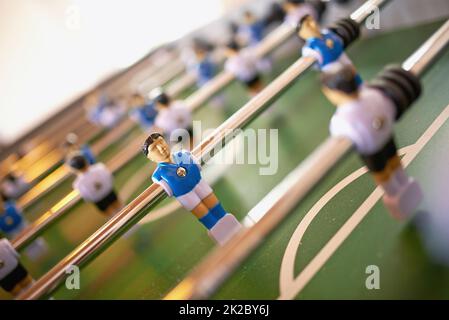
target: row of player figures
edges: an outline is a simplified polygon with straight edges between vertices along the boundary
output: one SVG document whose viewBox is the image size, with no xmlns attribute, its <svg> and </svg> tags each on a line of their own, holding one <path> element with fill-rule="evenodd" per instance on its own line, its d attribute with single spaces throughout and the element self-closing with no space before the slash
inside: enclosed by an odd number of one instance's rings
<svg viewBox="0 0 449 320">
<path fill-rule="evenodd" d="M 155 171 L 154 181 L 161 184 L 167 193 L 174 196 L 190 210 L 208 230 L 209 235 L 221 245 L 241 229 L 241 225 L 233 215 L 225 212 L 212 190 L 201 177 L 198 166 L 188 152 L 181 151 L 173 162 L 168 159 L 159 165 L 160 169 Z M 122 205 L 113 187 L 113 176 L 103 164 L 97 163 L 94 155 L 87 144 L 80 145 L 75 134 L 69 134 L 64 147 L 69 156 L 66 162 L 77 175 L 73 187 L 78 190 L 85 201 L 94 203 L 100 211 L 109 216 L 113 215 Z M 181 124 L 184 129 L 191 129 L 191 115 L 180 100 L 172 102 L 170 97 L 160 91 L 148 102 L 139 94 L 132 96 L 129 102 L 131 107 L 130 117 L 139 123 L 143 129 L 149 131 L 156 128 L 167 136 Z M 252 15 L 246 15 L 246 27 L 239 31 L 238 37 L 229 43 L 225 52 L 228 58 L 224 68 L 247 86 L 251 97 L 263 89 L 259 72 L 270 68 L 270 60 L 257 60 L 250 50 L 239 50 L 243 38 L 251 47 L 261 41 L 260 26 Z M 32 279 L 19 260 L 19 255 L 7 239 L 1 239 L 0 244 L 0 287 L 16 296 L 32 284 Z M 124 114 L 124 109 L 113 101 L 102 98 L 97 106 L 88 110 L 88 117 L 92 122 L 108 127 L 114 126 Z M 216 75 L 218 67 L 211 57 L 210 52 L 201 46 L 195 46 L 195 53 L 197 61 L 193 68 L 196 74 L 197 86 L 201 87 Z M 1 210 L 0 227 L 3 233 L 11 236 L 24 228 L 25 222 L 20 211 L 11 200 L 7 205 L 8 210 Z M 288 14 L 287 21 L 291 24 L 304 13 L 316 13 L 309 4 L 296 0 L 285 0 L 284 7 Z M 167 151 L 168 146 L 162 136 L 157 136 L 153 143 L 149 143 L 154 135 L 150 135 L 146 142 L 147 147 L 145 151 L 149 159 L 156 160 L 161 149 Z M 184 181 L 189 181 L 181 190 L 177 185 Z M 167 179 L 170 183 L 164 183 Z"/>
<path fill-rule="evenodd" d="M 314 16 L 304 11 L 304 15 L 298 19 L 298 34 L 305 42 L 302 52 L 304 56 L 313 56 L 317 61 L 317 67 L 320 71 L 324 94 L 337 108 L 330 125 L 331 134 L 335 136 L 345 136 L 351 140 L 379 185 L 385 190 L 384 202 L 392 214 L 398 218 L 408 218 L 421 200 L 422 194 L 417 183 L 406 175 L 398 156 L 393 136 L 394 121 L 400 118 L 407 108 L 420 94 L 419 82 L 412 74 L 400 69 L 391 69 L 376 82 L 365 86 L 351 61 L 344 52 L 348 38 L 354 37 L 358 32 L 358 27 L 349 20 L 342 21 L 333 28 L 321 30 Z M 211 238 L 222 245 L 243 228 L 233 215 L 225 211 L 213 190 L 201 177 L 201 167 L 188 150 L 180 150 L 171 154 L 169 145 L 161 133 L 152 133 L 144 143 L 143 152 L 152 161 L 157 162 L 157 167 L 153 174 L 153 182 L 159 184 L 169 196 L 173 196 L 205 226 Z M 78 152 L 69 156 L 68 163 L 78 176 L 73 185 L 86 201 L 95 203 L 99 209 L 110 216 L 122 206 L 113 188 L 113 176 L 102 163 L 93 164 L 83 153 Z M 7 241 L 1 241 L 0 246 L 1 259 L 0 268 L 0 285 L 6 290 L 14 293 L 30 284 L 29 277 L 18 260 L 18 255 Z M 247 85 L 250 94 L 255 94 L 261 90 L 257 68 L 257 61 L 253 55 L 238 51 L 237 44 L 232 41 L 228 47 L 229 59 L 225 65 L 225 69 L 234 74 L 237 79 Z M 162 133 L 169 136 L 173 128 L 177 129 L 181 123 L 184 130 L 190 128 L 191 114 L 184 109 L 180 101 L 172 102 L 166 94 L 160 92 L 153 99 L 158 113 L 154 122 L 162 129 Z M 165 110 L 169 113 L 163 117 L 164 121 L 156 119 Z M 411 94 L 403 88 L 413 88 Z"/>
<path fill-rule="evenodd" d="M 261 42 L 271 22 L 279 20 L 279 16 L 272 13 L 263 18 L 256 18 L 249 10 L 243 14 L 243 22 L 237 30 L 233 38 L 223 51 L 228 60 L 226 69 L 248 85 L 251 96 L 259 92 L 262 87 L 260 73 L 268 72 L 271 68 L 271 62 L 270 58 L 255 59 L 251 50 Z M 122 101 L 110 99 L 96 91 L 85 99 L 85 105 L 88 110 L 87 117 L 94 124 L 109 128 L 114 127 L 126 114 L 127 105 L 130 109 L 129 114 L 130 118 L 139 123 L 143 130 L 150 132 L 155 131 L 155 121 L 163 106 L 155 107 L 153 94 L 148 102 L 143 96 L 137 93 Z M 205 41 L 197 39 L 193 44 L 194 57 L 186 61 L 188 71 L 193 72 L 197 81 L 197 87 L 200 88 L 216 76 L 219 69 L 219 63 L 212 53 L 214 46 Z M 323 14 L 324 4 L 317 0 L 310 0 L 310 3 L 300 0 L 287 0 L 282 3 L 282 9 L 287 15 L 285 19 L 287 23 L 295 25 L 304 14 L 311 14 L 315 17 L 319 17 Z M 18 173 L 12 172 L 3 180 L 0 188 L 3 196 L 8 199 L 17 199 L 29 189 L 30 185 Z M 76 143 L 77 137 L 73 134 L 68 134 L 65 146 L 66 154 L 76 147 L 83 148 L 82 152 L 88 157 L 89 162 L 93 163 L 94 155 L 87 144 L 80 146 Z M 224 102 L 223 96 L 217 96 L 210 102 L 215 105 L 222 106 Z M 159 122 L 165 122 L 161 118 Z"/>
<path fill-rule="evenodd" d="M 243 22 L 232 36 L 232 40 L 225 47 L 223 51 L 226 58 L 225 69 L 236 76 L 239 80 L 248 86 L 250 96 L 257 94 L 263 87 L 260 74 L 271 71 L 272 63 L 270 58 L 254 59 L 253 49 L 262 41 L 270 23 L 275 18 L 267 17 L 260 19 L 256 18 L 250 11 L 246 11 L 243 16 Z M 213 53 L 213 46 L 205 41 L 198 41 L 193 44 L 193 54 L 188 53 L 186 59 L 187 70 L 195 75 L 197 87 L 200 88 L 216 76 L 219 69 L 219 64 Z M 117 101 L 111 101 L 97 93 L 98 98 L 92 98 L 97 103 L 90 103 L 93 107 L 89 107 L 88 118 L 97 125 L 104 123 L 104 127 L 110 127 L 117 123 L 124 115 L 125 108 Z M 326 3 L 319 0 L 284 0 L 280 9 L 285 15 L 285 22 L 293 26 L 297 24 L 302 16 L 308 14 L 319 20 L 323 14 Z M 153 127 L 157 115 L 157 111 L 152 101 L 146 102 L 144 97 L 139 94 L 135 94 L 126 102 L 131 108 L 130 117 L 140 124 L 144 130 L 149 130 Z M 223 97 L 219 96 L 210 101 L 217 106 L 223 106 Z"/>
</svg>

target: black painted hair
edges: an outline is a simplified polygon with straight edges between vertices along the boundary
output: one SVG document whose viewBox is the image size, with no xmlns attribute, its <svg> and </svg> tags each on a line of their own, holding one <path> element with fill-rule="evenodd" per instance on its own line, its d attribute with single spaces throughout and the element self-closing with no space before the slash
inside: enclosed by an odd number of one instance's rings
<svg viewBox="0 0 449 320">
<path fill-rule="evenodd" d="M 356 80 L 356 75 L 351 67 L 347 66 L 339 66 L 321 74 L 321 79 L 322 85 L 332 90 L 336 90 L 349 94 L 356 93 L 359 87 Z"/>
<path fill-rule="evenodd" d="M 168 105 L 170 102 L 170 98 L 166 93 L 162 92 L 159 95 L 154 98 L 154 101 L 163 105 Z"/>
<path fill-rule="evenodd" d="M 81 170 L 85 169 L 88 165 L 88 163 L 85 157 L 80 153 L 75 153 L 71 155 L 70 155 L 68 160 L 67 162 L 70 167 L 77 170 Z"/>
<path fill-rule="evenodd" d="M 211 42 L 204 38 L 201 38 L 197 37 L 193 39 L 193 49 L 196 51 L 209 52 L 213 51 L 215 46 Z"/>
<path fill-rule="evenodd" d="M 154 101 L 155 103 L 159 103 L 164 105 L 168 105 L 169 104 L 171 100 L 169 96 L 161 89 L 163 88 L 157 87 L 159 88 L 154 88 L 150 93 L 150 99 Z"/>
<path fill-rule="evenodd" d="M 239 51 L 240 50 L 240 46 L 239 45 L 235 40 L 236 39 L 233 39 L 227 43 L 226 47 L 230 49 L 235 51 Z"/>
<path fill-rule="evenodd" d="M 134 92 L 131 97 L 134 98 L 142 98 L 143 97 L 142 94 L 141 94 L 138 92 Z"/>
<path fill-rule="evenodd" d="M 244 18 L 245 17 L 250 18 L 254 17 L 254 16 L 253 12 L 249 10 L 245 10 L 243 13 Z"/>
<path fill-rule="evenodd" d="M 285 0 L 286 3 L 290 3 L 295 5 L 304 4 L 305 0 Z"/>
<path fill-rule="evenodd" d="M 312 18 L 312 16 L 307 14 L 308 15 L 305 15 L 301 18 L 296 27 L 296 32 L 297 34 L 300 30 L 303 24 L 307 19 Z"/>
<path fill-rule="evenodd" d="M 152 145 L 154 141 L 160 137 L 163 137 L 162 134 L 156 132 L 151 134 L 150 134 L 148 138 L 147 138 L 142 146 L 142 151 L 143 153 L 147 158 L 148 154 L 148 148 Z"/>
</svg>

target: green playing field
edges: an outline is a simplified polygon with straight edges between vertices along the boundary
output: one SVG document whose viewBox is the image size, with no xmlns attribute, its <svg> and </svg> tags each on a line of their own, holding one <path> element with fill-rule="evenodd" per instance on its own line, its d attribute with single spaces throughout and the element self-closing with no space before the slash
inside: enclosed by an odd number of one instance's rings
<svg viewBox="0 0 449 320">
<path fill-rule="evenodd" d="M 214 297 L 218 299 L 335 298 L 449 298 L 449 270 L 431 263 L 412 223 L 400 223 L 391 218 L 374 191 L 375 187 L 370 177 L 359 170 L 362 166 L 356 155 L 352 155 L 329 174 L 252 256 L 239 269 Z M 121 239 L 81 271 L 81 290 L 69 290 L 62 286 L 52 295 L 57 299 L 160 299 L 183 278 L 212 248 L 213 244 L 200 224 L 184 210 L 180 209 L 154 222 L 143 224 Z M 266 114 L 261 115 L 250 127 L 279 129 L 278 169 L 275 175 L 259 176 L 260 165 L 212 166 L 204 170 L 207 178 L 220 171 L 221 175 L 213 186 L 228 211 L 233 213 L 240 219 L 328 136 L 328 125 L 333 109 L 320 92 L 316 72 L 309 72 L 287 91 Z M 425 90 L 422 98 L 397 126 L 397 143 L 402 148 L 407 147 L 403 162 L 410 163 L 409 172 L 419 180 L 427 197 L 421 206 L 421 212 L 432 212 L 435 202 L 444 196 L 444 178 L 449 181 L 448 171 L 440 159 L 448 159 L 449 122 L 445 121 L 448 115 L 449 93 L 446 82 L 449 71 L 449 54 L 445 54 L 423 79 Z M 348 51 L 364 79 L 370 79 L 387 64 L 402 62 L 442 24 L 432 23 L 359 41 Z M 44 237 L 50 247 L 47 256 L 36 262 L 23 258 L 24 262 L 35 278 L 40 276 L 98 228 L 105 221 L 91 205 L 80 204 L 56 225 L 47 230 Z M 201 109 L 195 116 L 207 128 L 216 127 L 248 99 L 240 84 L 232 84 L 224 94 L 229 109 L 221 110 L 208 106 Z M 116 183 L 118 189 L 140 176 L 139 171 L 147 167 L 147 180 L 130 196 L 134 196 L 150 184 L 151 166 L 143 156 L 135 159 L 117 174 Z M 365 287 L 366 267 L 376 265 L 380 271 L 380 290 L 369 290 Z M 53 202 L 71 188 L 69 183 L 30 208 L 30 215 L 35 218 L 44 205 Z M 294 57 L 277 64 L 273 74 L 278 74 L 298 57 L 296 52 Z M 440 128 L 434 123 L 435 119 L 444 119 Z M 339 229 L 347 223 L 346 228 L 333 238 Z M 347 238 L 338 248 L 338 240 Z M 111 147 L 108 157 L 117 149 Z M 340 189 L 341 181 L 349 183 Z M 323 196 L 331 197 L 327 203 Z M 159 207 L 171 202 L 166 200 Z M 323 209 L 314 209 L 321 204 Z"/>
</svg>

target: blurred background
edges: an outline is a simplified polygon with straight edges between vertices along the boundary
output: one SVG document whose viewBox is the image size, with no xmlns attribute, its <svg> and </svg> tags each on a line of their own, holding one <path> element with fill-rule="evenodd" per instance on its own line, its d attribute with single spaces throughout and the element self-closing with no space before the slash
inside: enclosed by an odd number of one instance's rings
<svg viewBox="0 0 449 320">
<path fill-rule="evenodd" d="M 228 26 L 222 20 L 238 15 L 238 8 L 245 5 L 257 14 L 266 11 L 272 1 L 264 0 L 168 0 L 162 1 L 130 0 L 94 0 L 0 0 L 0 85 L 1 89 L 0 102 L 1 113 L 0 122 L 0 145 L 4 149 L 60 111 L 107 78 L 129 67 L 141 59 L 153 49 L 180 39 L 195 31 L 220 41 L 220 37 L 226 36 L 226 32 L 218 32 Z M 447 0 L 433 0 L 428 7 L 427 1 L 413 0 L 396 0 L 391 9 L 383 13 L 382 30 L 428 21 L 447 15 L 449 5 Z M 364 1 L 354 0 L 345 7 L 331 7 L 328 15 L 343 16 Z M 402 7 L 401 2 L 407 3 Z"/>
</svg>

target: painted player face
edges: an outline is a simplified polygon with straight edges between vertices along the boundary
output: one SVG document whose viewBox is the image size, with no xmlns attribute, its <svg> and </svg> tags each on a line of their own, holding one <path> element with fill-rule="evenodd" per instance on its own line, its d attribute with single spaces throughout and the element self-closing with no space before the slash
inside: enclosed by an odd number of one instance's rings
<svg viewBox="0 0 449 320">
<path fill-rule="evenodd" d="M 283 2 L 282 5 L 283 9 L 287 12 L 291 12 L 291 11 L 295 10 L 295 6 L 292 4 L 288 2 Z"/>
<path fill-rule="evenodd" d="M 205 58 L 206 54 L 206 52 L 200 49 L 198 49 L 194 50 L 194 51 L 197 59 L 201 61 L 202 60 Z"/>
<path fill-rule="evenodd" d="M 320 27 L 313 17 L 309 16 L 308 16 L 302 24 L 300 30 L 299 28 L 298 36 L 305 40 L 312 38 L 320 37 L 321 35 Z"/>
<path fill-rule="evenodd" d="M 163 137 L 158 137 L 148 148 L 148 153 L 147 158 L 152 161 L 157 163 L 162 162 L 168 162 L 170 159 L 170 148 L 169 146 Z"/>
<path fill-rule="evenodd" d="M 353 95 L 350 95 L 344 92 L 338 90 L 330 89 L 327 87 L 322 87 L 322 91 L 328 100 L 334 105 L 338 107 L 339 106 L 351 100 L 353 100 Z"/>
<path fill-rule="evenodd" d="M 136 108 L 142 106 L 145 102 L 144 98 L 143 97 L 139 95 L 136 95 L 131 98 L 131 103 L 130 103 L 132 108 Z"/>
<path fill-rule="evenodd" d="M 160 111 L 165 109 L 169 107 L 168 106 L 158 102 L 156 102 L 155 105 L 156 110 Z"/>
<path fill-rule="evenodd" d="M 230 48 L 225 48 L 224 52 L 227 57 L 231 57 L 237 55 L 238 52 Z"/>
<path fill-rule="evenodd" d="M 0 215 L 2 215 L 4 211 L 4 203 L 2 198 L 0 196 Z"/>
<path fill-rule="evenodd" d="M 244 15 L 244 19 L 243 19 L 245 24 L 249 24 L 247 25 L 254 23 L 256 19 L 255 18 L 251 13 L 245 13 Z"/>
</svg>

